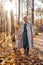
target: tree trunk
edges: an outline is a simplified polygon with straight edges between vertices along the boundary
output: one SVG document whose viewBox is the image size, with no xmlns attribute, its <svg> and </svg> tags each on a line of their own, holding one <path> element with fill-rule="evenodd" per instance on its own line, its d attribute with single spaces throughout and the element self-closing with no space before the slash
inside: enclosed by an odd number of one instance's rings
<svg viewBox="0 0 43 65">
<path fill-rule="evenodd" d="M 28 6 L 29 8 L 28 4 L 28 0 L 27 1 L 27 17 L 28 15 Z"/>
<path fill-rule="evenodd" d="M 34 25 L 34 0 L 32 0 L 32 22 Z"/>
<path fill-rule="evenodd" d="M 11 33 L 12 35 L 15 31 L 14 26 L 14 19 L 13 12 L 12 9 L 10 13 L 11 17 Z"/>
<path fill-rule="evenodd" d="M 20 0 L 18 0 L 18 25 L 20 22 Z"/>
</svg>

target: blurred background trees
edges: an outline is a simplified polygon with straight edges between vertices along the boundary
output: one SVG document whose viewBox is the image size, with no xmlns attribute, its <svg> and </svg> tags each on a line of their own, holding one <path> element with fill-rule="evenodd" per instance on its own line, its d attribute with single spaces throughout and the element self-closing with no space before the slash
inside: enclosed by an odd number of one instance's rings
<svg viewBox="0 0 43 65">
<path fill-rule="evenodd" d="M 17 23 L 20 24 L 23 22 L 23 18 L 25 15 L 28 16 L 30 21 L 33 21 L 31 22 L 35 25 L 34 26 L 38 28 L 38 26 L 40 30 L 40 25 L 43 27 L 42 23 L 43 25 L 43 0 L 0 0 L 0 32 L 6 32 L 8 36 L 8 34 L 13 34 L 14 32 L 14 28 Z M 40 4 L 39 5 L 39 3 L 40 3 Z"/>
</svg>

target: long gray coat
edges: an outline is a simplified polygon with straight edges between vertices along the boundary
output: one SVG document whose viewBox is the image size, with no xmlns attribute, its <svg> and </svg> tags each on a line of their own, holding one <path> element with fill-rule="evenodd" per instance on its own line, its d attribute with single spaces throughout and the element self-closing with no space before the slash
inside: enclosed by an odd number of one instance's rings
<svg viewBox="0 0 43 65">
<path fill-rule="evenodd" d="M 29 49 L 33 48 L 34 46 L 33 41 L 34 31 L 33 27 L 32 22 L 29 21 L 27 24 L 27 33 L 29 45 Z M 24 24 L 23 23 L 21 31 L 21 35 L 23 35 L 24 28 Z M 23 40 L 22 42 L 22 48 L 23 46 Z"/>
</svg>

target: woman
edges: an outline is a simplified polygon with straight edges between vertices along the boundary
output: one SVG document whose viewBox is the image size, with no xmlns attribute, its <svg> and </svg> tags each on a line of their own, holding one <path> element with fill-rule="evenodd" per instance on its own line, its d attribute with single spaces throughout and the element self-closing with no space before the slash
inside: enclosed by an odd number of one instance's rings
<svg viewBox="0 0 43 65">
<path fill-rule="evenodd" d="M 22 39 L 22 46 L 25 50 L 26 55 L 28 55 L 29 49 L 33 48 L 34 47 L 33 42 L 33 38 L 34 34 L 32 22 L 28 21 L 28 18 L 26 16 L 22 19 L 24 20 L 24 25 L 23 23 L 21 31 Z"/>
</svg>

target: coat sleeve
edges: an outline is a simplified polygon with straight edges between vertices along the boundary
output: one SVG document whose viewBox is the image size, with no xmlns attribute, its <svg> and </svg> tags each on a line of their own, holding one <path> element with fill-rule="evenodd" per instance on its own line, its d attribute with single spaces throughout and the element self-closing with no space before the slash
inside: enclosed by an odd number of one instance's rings
<svg viewBox="0 0 43 65">
<path fill-rule="evenodd" d="M 34 36 L 34 28 L 32 22 L 31 23 L 31 28 L 32 36 Z"/>
</svg>

